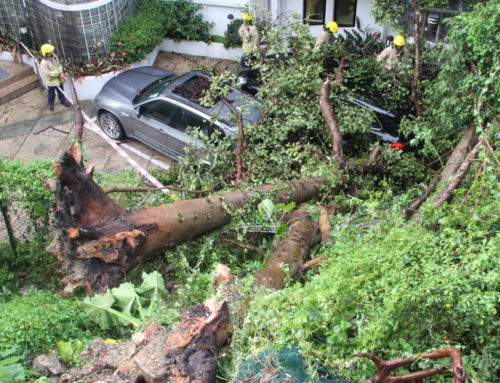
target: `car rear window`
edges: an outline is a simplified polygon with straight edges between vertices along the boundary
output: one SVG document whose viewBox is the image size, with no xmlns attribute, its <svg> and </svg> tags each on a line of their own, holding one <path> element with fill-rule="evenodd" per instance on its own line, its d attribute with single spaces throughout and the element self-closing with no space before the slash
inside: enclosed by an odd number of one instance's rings
<svg viewBox="0 0 500 383">
<path fill-rule="evenodd" d="M 169 75 L 165 77 L 157 80 L 150 84 L 145 88 L 140 91 L 133 101 L 134 104 L 136 104 L 158 96 L 163 90 L 175 80 L 178 76 Z"/>
</svg>

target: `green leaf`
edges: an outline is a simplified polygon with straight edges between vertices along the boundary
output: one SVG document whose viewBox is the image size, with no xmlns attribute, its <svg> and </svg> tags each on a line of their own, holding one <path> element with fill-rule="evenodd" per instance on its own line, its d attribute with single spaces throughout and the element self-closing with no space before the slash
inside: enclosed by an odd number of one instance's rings
<svg viewBox="0 0 500 383">
<path fill-rule="evenodd" d="M 160 300 L 167 295 L 167 291 L 165 289 L 164 281 L 160 273 L 156 271 L 148 274 L 143 272 L 142 276 L 143 280 L 141 286 L 137 288 L 137 292 L 140 294 L 150 291 L 152 291 L 151 300 L 147 311 L 145 316 L 149 318 L 151 316 L 156 302 Z"/>
<path fill-rule="evenodd" d="M 284 223 L 280 225 L 276 231 L 276 235 L 279 236 L 286 233 L 288 229 L 288 225 Z"/>
<path fill-rule="evenodd" d="M 61 355 L 62 359 L 66 362 L 72 361 L 74 353 L 75 350 L 74 350 L 72 345 L 71 342 L 67 342 L 59 341 L 60 342 L 56 342 L 56 346 L 60 355 Z"/>
<path fill-rule="evenodd" d="M 133 284 L 128 282 L 126 283 L 122 283 L 119 287 L 111 289 L 111 295 L 115 298 L 117 303 L 120 307 L 122 312 L 126 314 L 132 315 L 134 309 L 137 311 L 141 320 L 144 320 L 145 318 L 144 314 L 140 300 L 140 297 L 137 293 Z"/>
<path fill-rule="evenodd" d="M 86 297 L 83 302 L 83 306 L 87 314 L 104 329 L 110 328 L 114 322 L 115 317 L 121 319 L 127 323 L 131 323 L 134 327 L 138 327 L 142 322 L 130 315 L 129 315 L 113 309 L 112 306 L 115 300 L 108 289 L 106 295 L 97 295 L 93 297 Z"/>
</svg>

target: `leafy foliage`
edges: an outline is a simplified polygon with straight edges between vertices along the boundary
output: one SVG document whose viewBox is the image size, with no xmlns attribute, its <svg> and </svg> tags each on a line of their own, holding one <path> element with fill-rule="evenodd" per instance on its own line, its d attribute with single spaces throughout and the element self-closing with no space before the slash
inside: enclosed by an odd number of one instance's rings
<svg viewBox="0 0 500 383">
<path fill-rule="evenodd" d="M 419 225 L 402 223 L 389 210 L 368 203 L 359 205 L 357 217 L 335 216 L 333 235 L 336 247 L 329 249 L 325 248 L 317 254 L 328 258 L 328 262 L 317 275 L 309 277 L 304 285 L 297 284 L 279 292 L 266 292 L 255 296 L 242 329 L 234 335 L 232 347 L 239 350 L 259 349 L 278 344 L 298 344 L 307 354 L 310 361 L 318 361 L 334 371 L 358 381 L 372 374 L 370 364 L 357 362 L 358 368 L 353 371 L 349 367 L 352 353 L 367 351 L 388 358 L 441 347 L 451 342 L 464 350 L 466 368 L 480 381 L 496 381 L 495 372 L 499 367 L 498 348 L 495 335 L 498 329 L 497 308 L 500 301 L 500 288 L 498 275 L 500 242 L 497 229 L 500 216 L 491 203 L 482 205 L 481 213 L 472 221 L 465 220 L 472 207 L 457 211 L 453 221 L 441 221 L 440 237 Z M 476 224 L 491 213 L 495 216 L 479 228 Z M 439 213 L 453 217 L 452 211 L 444 209 Z"/>
<path fill-rule="evenodd" d="M 49 218 L 49 210 L 54 201 L 54 197 L 44 186 L 44 179 L 54 177 L 53 160 L 38 161 L 28 164 L 22 162 L 0 158 L 0 203 L 4 204 L 11 216 L 10 221 L 19 220 L 24 226 L 24 235 L 16 237 L 16 255 L 8 243 L 0 242 L 0 284 L 7 290 L 15 289 L 18 285 L 18 281 L 15 276 L 15 272 L 20 271 L 27 273 L 27 277 L 33 281 L 47 287 L 53 288 L 53 284 L 56 278 L 54 267 L 55 255 L 49 255 L 45 249 L 50 239 L 48 222 Z"/>
<path fill-rule="evenodd" d="M 498 35 L 498 14 L 500 7 L 497 1 L 491 1 L 486 4 L 478 4 L 472 12 L 462 14 L 448 21 L 450 27 L 447 37 L 450 48 L 442 51 L 442 58 L 445 62 L 436 80 L 424 88 L 424 99 L 426 112 L 424 117 L 418 124 L 408 123 L 407 129 L 412 128 L 415 135 L 415 141 L 424 143 L 424 150 L 428 153 L 442 152 L 449 149 L 455 144 L 460 137 L 456 130 L 463 132 L 473 123 L 477 128 L 478 132 L 481 132 L 480 124 L 486 127 L 490 121 L 494 120 L 498 114 L 498 101 L 500 97 L 500 90 L 498 86 L 498 74 L 500 70 L 500 39 Z"/>
<path fill-rule="evenodd" d="M 6 302 L 1 303 L 0 318 L 0 337 L 2 341 L 0 345 L 0 352 L 4 352 L 12 348 L 18 348 L 16 355 L 20 356 L 25 360 L 55 347 L 58 341 L 68 341 L 74 339 L 79 339 L 85 342 L 100 334 L 98 328 L 90 323 L 75 299 L 62 298 L 50 293 L 40 291 L 36 291 L 22 296 L 16 296 Z"/>
<path fill-rule="evenodd" d="M 238 33 L 239 29 L 243 22 L 243 20 L 241 19 L 235 19 L 234 21 L 229 24 L 227 29 L 224 33 L 224 47 L 227 48 L 241 47 L 242 42 L 241 38 Z"/>
<path fill-rule="evenodd" d="M 83 301 L 83 306 L 88 316 L 104 329 L 108 329 L 112 327 L 120 327 L 120 325 L 132 325 L 138 328 L 146 318 L 151 318 L 154 309 L 160 304 L 162 299 L 166 294 L 163 277 L 156 271 L 149 274 L 143 273 L 143 283 L 136 289 L 133 284 L 128 282 L 122 283 L 119 287 L 108 290 L 105 295 L 96 295 L 93 297 L 86 297 Z M 144 301 L 149 301 L 146 311 L 143 307 Z"/>
<path fill-rule="evenodd" d="M 170 1 L 150 0 L 138 0 L 136 7 L 135 14 L 129 17 L 119 24 L 118 30 L 111 38 L 111 49 L 118 57 L 122 57 L 128 62 L 140 61 L 146 54 L 150 52 L 166 37 L 177 39 L 199 40 L 207 42 L 211 40 L 208 31 L 212 23 L 203 20 L 202 14 L 198 13 L 202 6 L 194 3 L 190 0 L 174 0 Z"/>
</svg>

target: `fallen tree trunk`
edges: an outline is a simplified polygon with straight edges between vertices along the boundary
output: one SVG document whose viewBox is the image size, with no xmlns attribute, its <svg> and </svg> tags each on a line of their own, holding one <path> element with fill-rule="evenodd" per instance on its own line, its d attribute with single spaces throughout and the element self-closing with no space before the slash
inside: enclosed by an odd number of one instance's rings
<svg viewBox="0 0 500 383">
<path fill-rule="evenodd" d="M 247 191 L 234 191 L 191 200 L 184 200 L 157 207 L 133 211 L 128 211 L 111 200 L 92 179 L 92 171 L 86 171 L 82 165 L 78 150 L 72 150 L 73 155 L 65 152 L 55 167 L 57 176 L 56 197 L 56 207 L 51 220 L 52 225 L 58 230 L 50 250 L 56 252 L 62 264 L 61 271 L 66 274 L 62 282 L 66 285 L 62 294 L 68 295 L 77 287 L 86 287 L 89 291 L 104 292 L 111 287 L 118 286 L 126 272 L 132 269 L 149 254 L 166 246 L 172 246 L 223 226 L 231 220 L 231 210 L 243 207 L 251 199 L 261 194 L 272 195 L 276 203 L 292 201 L 299 203 L 316 197 L 321 186 L 329 184 L 325 179 L 319 178 L 275 185 L 266 185 Z"/>
</svg>

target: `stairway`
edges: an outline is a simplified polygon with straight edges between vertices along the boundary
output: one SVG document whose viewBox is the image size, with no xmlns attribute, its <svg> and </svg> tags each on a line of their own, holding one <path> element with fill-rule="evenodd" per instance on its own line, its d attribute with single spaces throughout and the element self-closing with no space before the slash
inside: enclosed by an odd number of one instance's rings
<svg viewBox="0 0 500 383">
<path fill-rule="evenodd" d="M 39 84 L 39 77 L 34 72 L 32 67 L 28 65 L 23 66 L 19 63 L 2 62 L 0 64 L 4 70 L 8 72 L 10 76 L 0 82 L 0 104 L 6 103 L 36 88 Z"/>
</svg>

